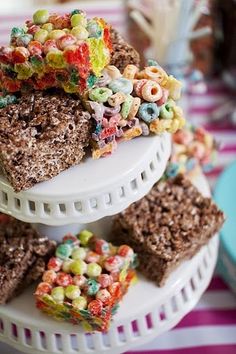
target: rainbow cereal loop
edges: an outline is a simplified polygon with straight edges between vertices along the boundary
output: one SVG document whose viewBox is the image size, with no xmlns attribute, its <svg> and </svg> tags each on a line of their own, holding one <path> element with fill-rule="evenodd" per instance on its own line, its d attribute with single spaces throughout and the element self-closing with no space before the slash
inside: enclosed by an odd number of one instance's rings
<svg viewBox="0 0 236 354">
<path fill-rule="evenodd" d="M 168 75 L 155 61 L 151 61 L 152 66 L 148 66 L 141 72 L 135 65 L 128 65 L 124 70 L 123 74 L 114 66 L 108 65 L 102 72 L 101 79 L 96 82 L 94 86 L 87 90 L 82 97 L 90 109 L 95 122 L 95 128 L 92 134 L 92 154 L 95 159 L 111 154 L 116 150 L 117 145 L 120 141 L 132 139 L 141 135 L 146 136 L 152 134 L 161 134 L 164 132 L 174 133 L 183 127 L 185 122 L 181 108 L 177 106 L 176 100 L 180 99 L 180 92 L 181 84 L 173 77 Z"/>
<path fill-rule="evenodd" d="M 110 36 L 110 28 L 103 19 L 98 18 L 88 19 L 83 11 L 75 10 L 65 15 L 49 14 L 47 10 L 38 10 L 33 16 L 33 20 L 29 20 L 21 27 L 14 27 L 11 32 L 10 46 L 0 47 L 0 90 L 9 93 L 27 89 L 32 89 L 41 90 L 53 87 L 63 88 L 66 92 L 73 93 L 77 92 L 80 93 L 87 87 L 92 87 L 97 80 L 105 66 L 109 64 L 112 47 Z"/>
<path fill-rule="evenodd" d="M 125 244 L 117 248 L 104 240 L 96 238 L 90 231 L 85 230 L 76 236 L 68 235 L 63 238 L 63 243 L 58 246 L 56 252 L 56 257 L 52 257 L 49 261 L 48 268 L 43 274 L 42 281 L 38 286 L 35 292 L 36 306 L 42 311 L 58 320 L 63 320 L 75 324 L 82 324 L 86 331 L 107 331 L 112 317 L 116 310 L 119 302 L 127 291 L 131 283 L 136 277 L 134 269 L 137 265 L 136 256 L 131 248 Z"/>
<path fill-rule="evenodd" d="M 170 178 L 175 176 L 180 173 L 191 175 L 198 172 L 200 167 L 204 172 L 210 171 L 214 166 L 216 162 L 217 149 L 217 145 L 213 138 L 207 131 L 200 127 L 195 127 L 189 124 L 181 131 L 176 132 L 173 136 L 173 148 L 172 155 L 168 164 L 167 168 L 165 172 L 165 178 Z"/>
</svg>

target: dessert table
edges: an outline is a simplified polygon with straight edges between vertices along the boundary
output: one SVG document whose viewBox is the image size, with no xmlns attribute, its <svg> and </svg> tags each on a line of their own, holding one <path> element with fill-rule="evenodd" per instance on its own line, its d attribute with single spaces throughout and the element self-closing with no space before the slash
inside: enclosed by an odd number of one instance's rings
<svg viewBox="0 0 236 354">
<path fill-rule="evenodd" d="M 216 354 L 221 353 L 230 354 L 236 353 L 236 297 L 228 288 L 221 278 L 216 274 L 213 278 L 209 287 L 194 310 L 184 317 L 182 321 L 172 330 L 163 334 L 150 343 L 138 348 L 128 353 L 141 354 L 193 354 L 201 352 L 208 354 Z M 221 145 L 217 166 L 207 176 L 212 189 L 218 176 L 227 165 L 236 158 L 236 127 L 229 124 L 227 119 L 220 123 L 211 122 L 209 118 L 212 111 L 224 101 L 228 94 L 220 81 L 215 80 L 208 87 L 207 93 L 203 94 L 194 94 L 189 97 L 190 106 L 188 119 L 198 125 L 204 125 L 215 137 Z M 93 15 L 98 14 L 105 17 L 119 30 L 125 31 L 125 20 L 124 9 L 119 0 L 113 2 L 106 2 L 105 8 L 99 1 L 99 11 L 88 5 L 84 6 L 89 15 Z M 7 42 L 9 30 L 12 26 L 22 23 L 24 19 L 32 13 L 31 9 L 20 14 L 6 15 L 0 15 L 0 45 Z M 0 342 L 0 354 L 19 354 L 21 353 Z M 63 12 L 69 6 L 65 5 L 61 11 Z"/>
</svg>

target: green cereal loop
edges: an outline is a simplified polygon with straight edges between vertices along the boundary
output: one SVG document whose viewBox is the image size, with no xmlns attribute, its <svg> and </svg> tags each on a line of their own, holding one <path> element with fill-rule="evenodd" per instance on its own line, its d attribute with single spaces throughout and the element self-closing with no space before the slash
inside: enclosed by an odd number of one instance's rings
<svg viewBox="0 0 236 354">
<path fill-rule="evenodd" d="M 165 104 L 160 107 L 160 117 L 164 119 L 172 119 L 174 117 L 174 113 L 172 109 L 173 105 L 174 107 L 174 102 L 171 100 L 170 100 Z"/>
<path fill-rule="evenodd" d="M 103 103 L 107 102 L 108 98 L 113 94 L 111 90 L 105 87 L 100 87 L 102 88 L 95 88 L 90 90 L 89 94 L 89 98 L 93 101 L 95 101 L 99 103 Z"/>
<path fill-rule="evenodd" d="M 133 101 L 133 97 L 130 95 L 129 94 L 126 98 L 124 103 L 122 104 L 121 115 L 124 118 L 122 119 L 127 119 L 128 116 L 130 112 L 132 105 Z"/>
<path fill-rule="evenodd" d="M 94 86 L 97 80 L 97 77 L 95 75 L 91 74 L 88 78 L 87 81 L 88 87 L 91 88 Z"/>
</svg>

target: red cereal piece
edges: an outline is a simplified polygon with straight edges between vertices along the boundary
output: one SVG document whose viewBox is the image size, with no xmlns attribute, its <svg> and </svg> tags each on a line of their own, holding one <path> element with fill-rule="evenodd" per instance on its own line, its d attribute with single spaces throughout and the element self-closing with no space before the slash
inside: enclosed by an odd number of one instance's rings
<svg viewBox="0 0 236 354">
<path fill-rule="evenodd" d="M 12 52 L 13 52 L 12 48 L 8 47 L 4 47 L 0 48 L 0 63 L 4 64 L 8 64 L 12 62 Z"/>
<path fill-rule="evenodd" d="M 118 250 L 117 254 L 122 257 L 126 258 L 127 257 L 132 257 L 134 253 L 132 248 L 127 245 L 121 245 Z"/>
<path fill-rule="evenodd" d="M 110 294 L 111 294 L 114 299 L 119 298 L 122 296 L 122 292 L 120 283 L 118 282 L 114 282 L 113 284 L 109 286 L 108 290 Z"/>
<path fill-rule="evenodd" d="M 43 48 L 42 44 L 38 41 L 31 41 L 28 45 L 28 49 L 31 55 L 39 55 L 41 56 L 43 49 Z"/>
<path fill-rule="evenodd" d="M 63 239 L 63 243 L 70 243 L 71 240 L 71 243 L 76 244 L 80 243 L 79 242 L 79 241 L 76 236 L 70 235 L 72 234 L 68 234 L 64 236 Z"/>
<path fill-rule="evenodd" d="M 100 257 L 101 256 L 97 253 L 92 251 L 89 251 L 86 256 L 85 261 L 89 263 L 97 263 L 99 261 Z"/>
<path fill-rule="evenodd" d="M 58 258 L 54 257 L 52 257 L 49 261 L 47 266 L 49 270 L 55 270 L 53 271 L 58 272 L 61 268 L 63 261 Z"/>
<path fill-rule="evenodd" d="M 103 307 L 103 305 L 101 301 L 99 300 L 95 300 L 91 301 L 88 305 L 88 309 L 93 316 L 96 316 L 101 315 Z"/>
<path fill-rule="evenodd" d="M 28 27 L 28 29 L 27 33 L 33 35 L 40 30 L 40 27 L 38 25 L 32 24 L 30 24 L 32 25 Z"/>
<path fill-rule="evenodd" d="M 117 127 L 110 127 L 103 129 L 101 133 L 99 135 L 100 139 L 102 139 L 102 140 L 114 135 L 117 133 Z"/>
<path fill-rule="evenodd" d="M 99 284 L 100 282 L 101 288 L 106 288 L 110 286 L 111 284 L 112 286 L 113 281 L 113 277 L 111 275 L 107 274 L 101 274 L 98 278 L 98 279 Z"/>
<path fill-rule="evenodd" d="M 90 70 L 89 53 L 89 48 L 87 43 L 83 43 L 78 47 L 74 47 L 66 49 L 65 50 L 63 54 L 65 59 L 68 64 L 73 65 L 77 68 L 79 72 L 79 76 L 84 79 L 87 79 Z"/>
<path fill-rule="evenodd" d="M 85 276 L 81 275 L 77 275 L 73 277 L 73 283 L 81 288 L 82 288 L 86 285 L 87 279 Z"/>
<path fill-rule="evenodd" d="M 68 286 L 72 284 L 73 284 L 73 279 L 71 275 L 63 272 L 59 272 L 57 275 L 56 282 L 59 286 L 67 287 Z"/>
<path fill-rule="evenodd" d="M 36 290 L 35 295 L 39 296 L 43 296 L 42 295 L 50 293 L 52 289 L 52 286 L 49 284 L 45 282 L 41 282 L 38 286 Z"/>
<path fill-rule="evenodd" d="M 94 249 L 96 253 L 100 255 L 107 254 L 109 253 L 109 243 L 107 241 L 100 239 L 96 239 L 94 245 Z"/>
<path fill-rule="evenodd" d="M 56 40 L 52 39 L 50 39 L 46 41 L 43 46 L 43 51 L 45 55 L 49 52 L 54 50 L 58 50 L 58 49 L 57 45 Z"/>
<path fill-rule="evenodd" d="M 67 34 L 63 36 L 58 39 L 57 42 L 56 42 L 59 49 L 63 50 L 67 47 L 72 45 L 75 44 L 76 40 L 76 39 L 73 35 L 69 34 Z"/>
<path fill-rule="evenodd" d="M 11 93 L 19 91 L 21 87 L 21 82 L 18 80 L 14 80 L 9 78 L 5 78 L 3 74 L 4 82 L 4 87 L 7 91 Z"/>
<path fill-rule="evenodd" d="M 30 54 L 27 48 L 23 47 L 18 47 L 14 49 L 12 53 L 12 59 L 13 63 L 17 64 L 18 63 L 23 63 L 27 60 L 30 55 Z"/>
<path fill-rule="evenodd" d="M 137 96 L 142 97 L 142 89 L 143 87 L 147 82 L 149 80 L 145 79 L 140 79 L 142 80 L 137 80 L 139 81 L 135 82 L 134 86 L 134 90 Z"/>
<path fill-rule="evenodd" d="M 111 272 L 115 271 L 115 272 L 119 270 L 122 265 L 122 260 L 120 256 L 111 256 L 107 258 L 104 264 L 104 266 L 106 270 Z"/>
<path fill-rule="evenodd" d="M 110 28 L 106 27 L 105 29 L 104 27 L 104 40 L 107 46 L 111 51 L 112 49 L 112 42 L 110 32 Z"/>
<path fill-rule="evenodd" d="M 169 95 L 169 91 L 167 89 L 163 88 L 162 89 L 162 95 L 161 99 L 156 102 L 157 105 L 160 106 L 164 104 L 164 102 L 165 104 L 167 100 Z"/>
</svg>

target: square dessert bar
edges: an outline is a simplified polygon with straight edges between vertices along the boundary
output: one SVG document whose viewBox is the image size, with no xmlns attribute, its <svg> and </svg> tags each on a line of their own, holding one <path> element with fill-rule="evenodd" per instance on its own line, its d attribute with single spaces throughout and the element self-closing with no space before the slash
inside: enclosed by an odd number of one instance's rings
<svg viewBox="0 0 236 354">
<path fill-rule="evenodd" d="M 85 149 L 88 145 L 91 132 L 90 114 L 84 110 L 79 99 L 59 91 L 53 90 L 41 92 L 25 93 L 18 99 L 18 103 L 8 105 L 7 107 L 0 109 L 0 166 L 16 192 L 32 187 L 36 183 L 50 179 L 71 166 L 78 164 L 85 154 Z"/>
<path fill-rule="evenodd" d="M 190 181 L 180 175 L 175 178 L 155 184 L 149 194 L 139 201 L 134 203 L 123 212 L 119 214 L 115 217 L 112 230 L 113 240 L 116 244 L 120 244 L 124 242 L 132 247 L 138 255 L 139 261 L 139 270 L 150 279 L 156 282 L 158 286 L 162 286 L 171 272 L 184 260 L 193 257 L 198 250 L 218 231 L 222 225 L 224 220 L 224 216 L 211 199 L 203 197 Z"/>
<path fill-rule="evenodd" d="M 0 214 L 0 295 L 0 304 L 4 304 L 19 294 L 29 285 L 41 277 L 45 269 L 48 260 L 55 249 L 56 244 L 45 237 L 41 237 L 30 225 L 12 218 L 3 214 Z"/>
<path fill-rule="evenodd" d="M 123 245 L 116 247 L 104 240 L 96 238 L 91 232 L 84 230 L 77 236 L 68 235 L 63 238 L 63 243 L 58 246 L 56 250 L 56 255 L 50 259 L 47 269 L 43 275 L 42 281 L 38 286 L 35 293 L 36 301 L 36 306 L 44 312 L 58 320 L 65 321 L 75 324 L 82 324 L 86 331 L 107 331 L 109 327 L 112 316 L 116 311 L 119 303 L 128 289 L 131 283 L 135 278 L 135 273 L 134 268 L 136 264 L 136 256 L 131 248 L 127 245 Z"/>
</svg>

